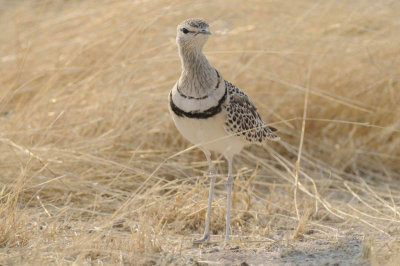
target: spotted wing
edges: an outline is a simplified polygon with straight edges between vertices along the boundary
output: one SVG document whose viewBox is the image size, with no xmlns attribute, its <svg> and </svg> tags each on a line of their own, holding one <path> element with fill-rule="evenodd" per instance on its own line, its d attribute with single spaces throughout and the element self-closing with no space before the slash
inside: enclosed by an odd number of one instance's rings
<svg viewBox="0 0 400 266">
<path fill-rule="evenodd" d="M 228 91 L 228 103 L 224 106 L 227 112 L 227 116 L 225 122 L 225 130 L 229 133 L 244 137 L 250 143 L 262 144 L 267 140 L 277 141 L 280 138 L 273 132 L 277 129 L 266 125 L 264 121 L 261 118 L 255 106 L 244 92 L 243 92 L 238 88 L 225 80 L 225 85 Z"/>
</svg>

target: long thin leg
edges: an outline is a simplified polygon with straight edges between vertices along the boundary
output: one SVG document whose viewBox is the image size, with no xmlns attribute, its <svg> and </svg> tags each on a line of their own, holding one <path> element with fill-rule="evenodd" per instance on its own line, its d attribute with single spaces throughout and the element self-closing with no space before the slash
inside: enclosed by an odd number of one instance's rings
<svg viewBox="0 0 400 266">
<path fill-rule="evenodd" d="M 233 158 L 231 157 L 227 157 L 228 165 L 228 179 L 226 184 L 227 190 L 227 199 L 226 218 L 225 238 L 225 242 L 229 241 L 230 227 L 230 218 L 231 200 L 231 196 L 234 180 L 232 174 L 232 164 Z"/>
<path fill-rule="evenodd" d="M 201 242 L 208 241 L 210 238 L 210 224 L 211 208 L 213 196 L 214 187 L 215 179 L 216 179 L 215 170 L 213 165 L 211 161 L 211 156 L 210 152 L 203 150 L 207 159 L 209 167 L 209 172 L 211 177 L 209 193 L 208 201 L 208 205 L 206 215 L 205 226 L 205 230 L 203 236 L 199 239 L 194 240 L 195 243 L 199 243 Z"/>
</svg>

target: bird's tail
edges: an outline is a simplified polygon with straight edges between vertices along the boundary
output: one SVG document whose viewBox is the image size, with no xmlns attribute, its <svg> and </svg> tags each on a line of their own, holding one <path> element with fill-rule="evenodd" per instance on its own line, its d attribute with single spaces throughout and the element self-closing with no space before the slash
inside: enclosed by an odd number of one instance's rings
<svg viewBox="0 0 400 266">
<path fill-rule="evenodd" d="M 267 139 L 271 141 L 279 141 L 280 139 L 280 137 L 274 132 L 279 131 L 275 128 L 270 126 L 267 126 L 265 129 L 265 130 L 267 134 Z"/>
</svg>

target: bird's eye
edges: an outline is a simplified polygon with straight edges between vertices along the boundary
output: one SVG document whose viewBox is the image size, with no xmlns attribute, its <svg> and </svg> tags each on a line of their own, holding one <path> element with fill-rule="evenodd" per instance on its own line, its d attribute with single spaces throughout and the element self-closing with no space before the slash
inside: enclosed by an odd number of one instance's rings
<svg viewBox="0 0 400 266">
<path fill-rule="evenodd" d="M 189 29 L 188 31 L 185 27 L 184 29 L 183 27 L 182 32 L 185 34 L 189 33 Z"/>
</svg>

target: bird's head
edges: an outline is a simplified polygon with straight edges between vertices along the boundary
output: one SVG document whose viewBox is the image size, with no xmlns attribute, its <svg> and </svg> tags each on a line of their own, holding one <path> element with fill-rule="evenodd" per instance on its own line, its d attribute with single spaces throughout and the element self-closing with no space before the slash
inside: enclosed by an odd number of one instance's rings
<svg viewBox="0 0 400 266">
<path fill-rule="evenodd" d="M 211 34 L 208 23 L 201 19 L 195 19 L 191 18 L 193 19 L 188 19 L 179 24 L 177 28 L 177 34 L 176 41 L 179 47 L 183 49 L 199 49 L 201 50 L 207 40 L 209 35 Z"/>
</svg>

